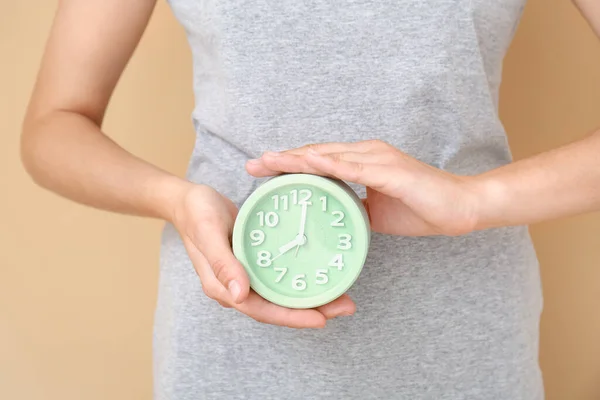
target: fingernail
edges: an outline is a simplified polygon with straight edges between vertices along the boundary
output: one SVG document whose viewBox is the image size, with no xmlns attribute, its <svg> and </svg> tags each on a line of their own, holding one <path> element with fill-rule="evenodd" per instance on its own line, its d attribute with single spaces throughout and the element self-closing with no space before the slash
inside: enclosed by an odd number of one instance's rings
<svg viewBox="0 0 600 400">
<path fill-rule="evenodd" d="M 270 152 L 266 152 L 262 155 L 264 156 L 271 157 L 276 157 L 280 156 L 280 153 L 276 152 L 272 152 L 268 151 Z"/>
<path fill-rule="evenodd" d="M 229 291 L 234 301 L 238 301 L 237 300 L 241 292 L 241 288 L 238 282 L 234 280 L 230 282 L 228 286 Z"/>
<path fill-rule="evenodd" d="M 247 162 L 247 163 L 252 164 L 257 164 L 261 163 L 260 159 L 249 159 Z"/>
<path fill-rule="evenodd" d="M 315 150 L 311 148 L 309 149 L 308 149 L 307 153 L 314 156 L 319 156 L 320 154 Z"/>
<path fill-rule="evenodd" d="M 336 318 L 341 317 L 345 317 L 353 315 L 353 313 L 349 311 L 344 311 L 342 312 L 337 315 L 336 314 Z"/>
</svg>

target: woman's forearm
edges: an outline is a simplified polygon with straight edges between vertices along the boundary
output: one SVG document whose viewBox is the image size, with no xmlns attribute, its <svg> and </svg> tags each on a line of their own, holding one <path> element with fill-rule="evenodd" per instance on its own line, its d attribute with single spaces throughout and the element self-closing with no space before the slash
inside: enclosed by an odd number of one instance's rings
<svg viewBox="0 0 600 400">
<path fill-rule="evenodd" d="M 592 211 L 600 210 L 600 130 L 581 140 L 547 152 L 509 164 L 483 174 L 475 178 L 476 186 L 482 193 L 480 207 L 478 229 L 484 229 L 494 227 L 530 224 Z"/>
<path fill-rule="evenodd" d="M 120 147 L 101 132 L 100 127 L 115 86 L 141 38 L 153 11 L 155 0 L 124 2 L 116 0 L 98 1 L 61 1 L 57 10 L 25 118 L 22 135 L 22 160 L 28 172 L 38 184 L 64 197 L 96 208 L 136 215 L 170 219 L 173 202 L 186 184 L 181 180 L 135 157 Z"/>
<path fill-rule="evenodd" d="M 187 185 L 186 181 L 167 173 L 127 152 L 106 136 L 94 122 L 82 115 L 72 112 L 54 111 L 43 117 L 25 121 L 23 129 L 21 151 L 23 163 L 27 171 L 38 184 L 62 196 L 77 202 L 97 208 L 127 214 L 152 217 L 170 220 L 174 202 Z"/>
</svg>

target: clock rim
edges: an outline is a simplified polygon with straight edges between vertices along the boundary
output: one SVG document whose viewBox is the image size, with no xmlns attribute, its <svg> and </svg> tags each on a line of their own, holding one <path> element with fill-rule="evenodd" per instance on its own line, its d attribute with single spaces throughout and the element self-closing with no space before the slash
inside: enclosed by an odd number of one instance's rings
<svg viewBox="0 0 600 400">
<path fill-rule="evenodd" d="M 302 309 L 318 307 L 334 300 L 347 292 L 356 281 L 361 273 L 365 263 L 369 250 L 371 235 L 369 218 L 366 210 L 361 200 L 348 184 L 343 181 L 317 175 L 301 173 L 302 174 L 285 174 L 270 178 L 253 191 L 244 202 L 240 208 L 234 224 L 232 235 L 232 245 L 234 254 L 246 271 L 250 280 L 250 287 L 262 297 L 271 302 L 284 307 Z M 258 278 L 250 266 L 245 253 L 243 238 L 245 227 L 252 211 L 257 203 L 272 191 L 282 186 L 299 184 L 310 185 L 318 188 L 336 197 L 346 210 L 354 209 L 362 218 L 360 223 L 356 223 L 356 234 L 360 234 L 364 251 L 361 257 L 359 266 L 354 269 L 352 274 L 348 274 L 334 287 L 324 292 L 314 296 L 303 298 L 289 297 L 279 293 L 270 288 Z"/>
</svg>

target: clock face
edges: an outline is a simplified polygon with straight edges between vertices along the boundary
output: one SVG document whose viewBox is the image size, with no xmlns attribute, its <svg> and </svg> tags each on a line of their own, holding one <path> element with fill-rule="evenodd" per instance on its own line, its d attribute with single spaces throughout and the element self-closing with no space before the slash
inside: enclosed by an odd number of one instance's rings
<svg viewBox="0 0 600 400">
<path fill-rule="evenodd" d="M 234 231 L 234 251 L 248 272 L 253 289 L 268 300 L 287 307 L 304 308 L 314 307 L 330 302 L 345 292 L 354 282 L 362 269 L 368 248 L 369 236 L 368 220 L 358 197 L 342 183 L 313 175 L 295 174 L 273 178 L 258 189 L 242 206 Z"/>
</svg>

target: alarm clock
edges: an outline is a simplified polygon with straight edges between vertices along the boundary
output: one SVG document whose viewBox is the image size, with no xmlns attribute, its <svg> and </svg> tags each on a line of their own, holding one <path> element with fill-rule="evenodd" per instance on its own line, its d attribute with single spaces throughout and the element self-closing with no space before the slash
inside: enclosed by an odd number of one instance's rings
<svg viewBox="0 0 600 400">
<path fill-rule="evenodd" d="M 366 260 L 371 236 L 369 220 L 366 210 L 357 194 L 343 181 L 310 174 L 285 174 L 271 178 L 259 186 L 243 203 L 236 218 L 232 235 L 232 245 L 234 254 L 247 271 L 252 289 L 268 301 L 289 308 L 313 308 L 331 302 L 346 292 L 356 281 Z"/>
</svg>

